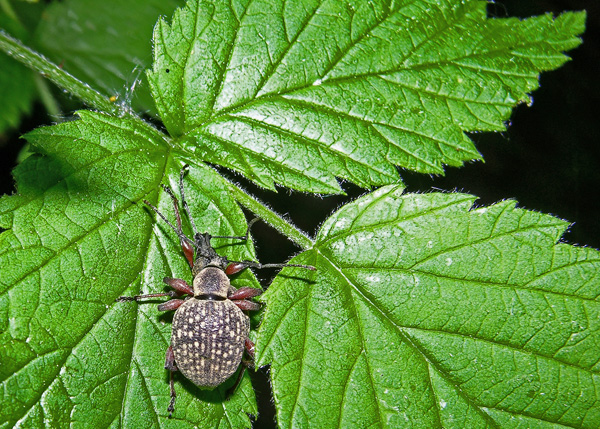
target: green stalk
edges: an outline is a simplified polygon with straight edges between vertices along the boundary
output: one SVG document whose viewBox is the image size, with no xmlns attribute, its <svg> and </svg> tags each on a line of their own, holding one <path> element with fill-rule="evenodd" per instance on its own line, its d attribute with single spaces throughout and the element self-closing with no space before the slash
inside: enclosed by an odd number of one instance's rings
<svg viewBox="0 0 600 429">
<path fill-rule="evenodd" d="M 226 182 L 235 199 L 247 209 L 251 211 L 268 224 L 276 229 L 292 241 L 305 250 L 314 246 L 314 241 L 310 238 L 302 231 L 297 228 L 288 221 L 261 202 L 231 182 Z"/>
<path fill-rule="evenodd" d="M 27 47 L 4 31 L 0 29 L 0 50 L 32 69 L 40 73 L 60 87 L 82 100 L 84 103 L 93 108 L 110 114 L 119 115 L 119 107 L 110 101 L 109 98 L 100 93 L 56 65 L 40 54 Z"/>
</svg>

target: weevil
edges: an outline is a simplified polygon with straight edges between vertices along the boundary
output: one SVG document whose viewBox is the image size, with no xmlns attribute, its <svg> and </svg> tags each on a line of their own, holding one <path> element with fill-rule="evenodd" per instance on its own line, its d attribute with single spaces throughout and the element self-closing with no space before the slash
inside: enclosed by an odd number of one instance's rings
<svg viewBox="0 0 600 429">
<path fill-rule="evenodd" d="M 172 200 L 176 222 L 176 227 L 151 203 L 144 201 L 177 235 L 192 272 L 193 281 L 191 286 L 183 279 L 166 277 L 162 280 L 174 290 L 168 292 L 133 296 L 120 296 L 116 301 L 139 301 L 144 299 L 168 296 L 172 299 L 157 306 L 159 311 L 175 310 L 172 326 L 171 343 L 166 352 L 165 369 L 169 370 L 170 402 L 167 410 L 170 418 L 174 410 L 176 395 L 174 386 L 173 373 L 178 371 L 199 387 L 211 389 L 217 387 L 231 377 L 241 364 L 242 368 L 232 388 L 228 391 L 227 396 L 233 393 L 239 384 L 247 366 L 252 365 L 254 354 L 254 344 L 249 340 L 250 320 L 245 311 L 260 310 L 260 304 L 249 300 L 263 293 L 261 289 L 246 287 L 236 288 L 232 286 L 228 277 L 247 268 L 277 268 L 289 266 L 315 270 L 313 266 L 294 264 L 263 264 L 251 261 L 230 261 L 227 257 L 219 255 L 211 245 L 211 238 L 248 240 L 250 229 L 255 220 L 250 222 L 244 236 L 212 236 L 208 233 L 199 233 L 192 217 L 185 197 L 183 179 L 188 166 L 184 165 L 180 173 L 179 188 L 183 207 L 189 219 L 194 235 L 192 240 L 183 233 L 178 200 L 168 185 L 163 187 Z M 242 359 L 245 351 L 252 360 L 248 362 Z"/>
</svg>

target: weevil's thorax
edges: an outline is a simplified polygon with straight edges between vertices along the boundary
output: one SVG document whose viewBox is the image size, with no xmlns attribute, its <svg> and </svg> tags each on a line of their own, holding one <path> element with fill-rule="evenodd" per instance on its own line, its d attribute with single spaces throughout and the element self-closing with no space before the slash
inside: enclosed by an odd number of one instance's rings
<svg viewBox="0 0 600 429">
<path fill-rule="evenodd" d="M 229 288 L 230 290 L 230 280 L 222 269 L 214 266 L 208 266 L 201 271 L 194 277 L 193 284 L 194 296 L 200 299 L 204 298 L 209 299 L 227 299 Z"/>
</svg>

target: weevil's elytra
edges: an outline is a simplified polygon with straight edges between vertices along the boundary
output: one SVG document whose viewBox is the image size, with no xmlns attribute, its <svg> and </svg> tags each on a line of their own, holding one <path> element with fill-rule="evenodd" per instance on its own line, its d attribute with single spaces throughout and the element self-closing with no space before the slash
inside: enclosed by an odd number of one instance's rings
<svg viewBox="0 0 600 429">
<path fill-rule="evenodd" d="M 174 317 L 171 343 L 179 371 L 196 385 L 213 388 L 225 382 L 237 369 L 242 359 L 245 340 L 248 336 L 250 327 L 249 318 L 231 301 L 197 300 L 193 297 L 180 306 L 176 312 Z"/>
<path fill-rule="evenodd" d="M 169 292 L 129 297 L 121 296 L 117 301 L 137 301 L 147 298 L 168 296 L 173 299 L 158 305 L 160 311 L 175 310 L 172 328 L 171 343 L 166 352 L 165 366 L 170 372 L 170 383 L 171 399 L 168 409 L 170 418 L 173 412 L 176 395 L 173 380 L 173 373 L 178 371 L 199 387 L 209 389 L 217 387 L 234 374 L 240 364 L 245 364 L 230 392 L 235 391 L 243 375 L 246 364 L 243 358 L 244 351 L 254 358 L 254 345 L 248 338 L 250 326 L 249 318 L 243 311 L 259 310 L 260 305 L 248 299 L 263 293 L 258 289 L 244 287 L 237 289 L 232 286 L 227 276 L 241 271 L 246 268 L 271 268 L 291 266 L 315 270 L 312 266 L 289 264 L 262 264 L 251 261 L 229 261 L 226 257 L 218 255 L 210 243 L 212 236 L 207 233 L 200 234 L 197 230 L 185 199 L 183 180 L 187 165 L 180 172 L 179 185 L 182 203 L 194 232 L 193 240 L 183 234 L 177 199 L 169 187 L 162 186 L 172 199 L 177 226 L 173 225 L 156 207 L 145 201 L 148 206 L 175 231 L 179 238 L 183 251 L 192 271 L 193 281 L 191 287 L 185 280 L 165 277 L 164 282 L 175 290 Z M 252 221 L 244 236 L 214 236 L 220 238 L 247 240 Z"/>
</svg>

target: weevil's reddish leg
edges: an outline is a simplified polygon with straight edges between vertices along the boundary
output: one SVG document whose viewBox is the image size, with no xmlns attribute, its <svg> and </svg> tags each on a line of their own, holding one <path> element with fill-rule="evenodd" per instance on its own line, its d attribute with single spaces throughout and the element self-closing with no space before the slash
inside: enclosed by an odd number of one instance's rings
<svg viewBox="0 0 600 429">
<path fill-rule="evenodd" d="M 116 299 L 119 301 L 139 301 L 143 299 L 168 296 L 172 298 L 178 298 L 185 294 L 192 295 L 193 297 L 193 290 L 184 280 L 166 277 L 162 280 L 175 290 L 164 293 L 160 293 L 132 296 L 122 296 Z M 165 311 L 177 309 L 184 301 L 180 299 L 173 299 L 158 306 L 159 311 Z"/>
<path fill-rule="evenodd" d="M 253 301 L 243 300 L 236 300 L 232 301 L 236 306 L 242 310 L 253 311 L 255 311 L 260 310 L 261 306 L 259 303 L 251 302 Z"/>
<path fill-rule="evenodd" d="M 248 267 L 248 265 L 243 262 L 232 262 L 226 267 L 225 272 L 228 275 L 232 275 L 237 273 Z"/>
<path fill-rule="evenodd" d="M 181 279 L 166 277 L 162 281 L 174 289 L 180 294 L 187 294 L 193 296 L 194 294 L 192 287 L 188 283 Z"/>
<path fill-rule="evenodd" d="M 249 338 L 245 339 L 245 344 L 244 344 L 246 352 L 254 359 L 255 353 L 255 345 Z"/>
<path fill-rule="evenodd" d="M 260 309 L 261 305 L 257 303 L 250 301 L 246 300 L 247 298 L 251 298 L 262 294 L 262 290 L 255 288 L 245 287 L 236 290 L 228 296 L 231 301 L 242 310 L 255 311 Z"/>
<path fill-rule="evenodd" d="M 234 300 L 240 300 L 249 298 L 261 295 L 263 291 L 261 289 L 246 287 L 241 287 L 234 292 L 229 295 L 227 299 Z"/>
<path fill-rule="evenodd" d="M 170 370 L 170 393 L 171 397 L 169 407 L 168 405 L 169 418 L 171 418 L 174 411 L 174 405 L 176 397 L 176 393 L 174 388 L 173 373 L 179 370 L 176 365 L 173 351 L 172 346 L 169 346 L 166 353 L 165 362 L 165 369 Z"/>
<path fill-rule="evenodd" d="M 181 306 L 185 301 L 180 299 L 173 299 L 159 305 L 157 307 L 159 311 L 166 311 L 175 310 Z"/>
</svg>

